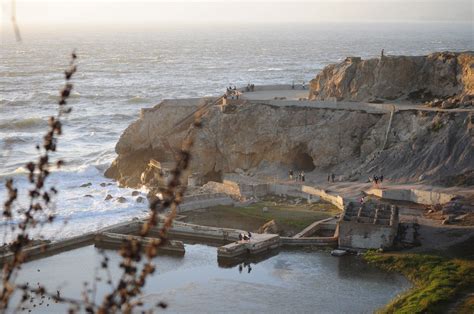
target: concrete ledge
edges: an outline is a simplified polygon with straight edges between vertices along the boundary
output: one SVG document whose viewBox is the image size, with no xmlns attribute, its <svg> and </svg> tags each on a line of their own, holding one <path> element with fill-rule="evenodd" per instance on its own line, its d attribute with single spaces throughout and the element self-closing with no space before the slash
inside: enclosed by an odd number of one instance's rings
<svg viewBox="0 0 474 314">
<path fill-rule="evenodd" d="M 293 247 L 302 246 L 318 246 L 337 247 L 338 245 L 338 237 L 334 236 L 335 237 L 308 237 L 300 238 L 282 237 L 280 238 L 282 247 L 283 246 Z"/>
<path fill-rule="evenodd" d="M 216 193 L 214 194 L 205 194 L 188 196 L 184 197 L 183 202 L 179 206 L 178 211 L 183 212 L 196 209 L 216 206 L 223 205 L 233 205 L 234 201 L 227 195 L 223 193 Z"/>
<path fill-rule="evenodd" d="M 329 218 L 317 221 L 313 223 L 292 237 L 293 238 L 295 239 L 309 236 L 309 235 L 313 234 L 318 230 L 322 228 L 324 224 L 334 220 L 334 231 L 336 228 L 336 219 L 332 217 Z"/>
<path fill-rule="evenodd" d="M 174 221 L 171 228 L 168 232 L 171 237 L 184 237 L 188 239 L 195 240 L 205 240 L 230 242 L 237 241 L 240 233 L 244 233 L 244 231 L 235 229 L 214 227 L 199 225 L 190 224 L 177 221 Z M 151 228 L 150 235 L 158 234 L 160 230 L 161 222 L 158 227 Z"/>
<path fill-rule="evenodd" d="M 305 185 L 291 185 L 279 184 L 255 183 L 251 184 L 238 182 L 230 179 L 225 179 L 223 182 L 223 191 L 228 192 L 233 195 L 237 195 L 247 197 L 261 197 L 269 194 L 280 195 L 282 194 L 294 197 L 307 198 L 308 200 L 319 201 L 319 198 L 332 204 L 342 210 L 343 210 L 346 202 L 342 196 L 332 194 L 324 190 Z"/>
<path fill-rule="evenodd" d="M 366 191 L 367 194 L 376 196 L 380 198 L 386 199 L 403 201 L 407 201 L 419 204 L 428 205 L 444 204 L 450 202 L 457 195 L 440 192 L 424 190 L 412 189 L 378 189 L 374 188 Z"/>
<path fill-rule="evenodd" d="M 128 235 L 107 232 L 96 234 L 94 241 L 95 246 L 99 248 L 112 249 L 119 249 L 125 241 L 130 240 L 134 240 L 138 242 L 143 245 L 142 249 L 145 249 L 147 245 L 148 245 L 158 240 L 155 238 L 143 237 Z M 159 252 L 167 253 L 171 253 L 181 255 L 185 255 L 185 248 L 183 242 L 174 240 L 169 240 L 163 245 L 159 247 Z"/>
<path fill-rule="evenodd" d="M 234 242 L 224 246 L 219 247 L 217 253 L 219 258 L 231 258 L 247 254 L 253 255 L 276 249 L 280 246 L 280 239 L 279 235 L 271 234 L 253 234 L 253 235 L 250 241 L 242 241 Z"/>
<path fill-rule="evenodd" d="M 29 261 L 46 257 L 78 248 L 93 244 L 96 234 L 104 232 L 117 232 L 127 234 L 136 233 L 139 229 L 140 223 L 137 219 L 136 221 L 121 223 L 104 228 L 96 232 L 91 232 L 78 236 L 50 243 L 41 244 L 26 248 L 22 251 L 25 255 L 25 260 Z M 13 253 L 7 253 L 0 256 L 0 264 L 3 264 L 13 258 Z"/>
</svg>

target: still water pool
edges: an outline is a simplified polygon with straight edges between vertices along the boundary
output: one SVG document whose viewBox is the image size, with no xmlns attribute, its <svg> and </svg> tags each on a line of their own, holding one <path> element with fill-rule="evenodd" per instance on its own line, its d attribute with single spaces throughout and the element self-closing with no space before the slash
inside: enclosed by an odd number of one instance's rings
<svg viewBox="0 0 474 314">
<path fill-rule="evenodd" d="M 169 306 L 166 312 L 171 313 L 370 313 L 387 303 L 398 294 L 410 287 L 409 282 L 402 276 L 392 273 L 387 273 L 366 264 L 357 256 L 333 257 L 327 252 L 319 251 L 282 251 L 278 254 L 258 263 L 240 264 L 230 267 L 220 267 L 217 262 L 217 248 L 203 245 L 186 245 L 186 253 L 184 257 L 161 256 L 157 259 L 157 272 L 147 282 L 143 299 L 145 303 L 152 306 L 160 301 L 166 302 Z M 89 246 L 25 264 L 17 282 L 35 285 L 39 282 L 54 292 L 59 289 L 63 297 L 78 297 L 83 289 L 85 281 L 91 282 L 98 265 L 102 259 L 98 249 Z M 47 299 L 43 302 L 35 300 L 26 307 L 34 313 L 63 313 L 68 307 L 49 301 Z M 112 276 L 116 280 L 120 273 L 118 266 L 120 256 L 114 251 L 107 251 Z M 98 285 L 97 300 L 101 300 L 103 295 L 108 291 L 107 285 L 103 282 Z M 99 276 L 105 279 L 105 274 L 99 270 Z"/>
</svg>

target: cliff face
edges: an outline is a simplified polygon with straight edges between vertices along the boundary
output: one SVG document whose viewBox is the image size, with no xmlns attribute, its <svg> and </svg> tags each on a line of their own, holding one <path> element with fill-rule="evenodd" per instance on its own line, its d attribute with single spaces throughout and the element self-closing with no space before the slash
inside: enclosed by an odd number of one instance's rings
<svg viewBox="0 0 474 314">
<path fill-rule="evenodd" d="M 260 171 L 270 167 L 311 171 L 332 171 L 344 175 L 346 179 L 366 179 L 369 175 L 382 173 L 393 180 L 406 181 L 423 180 L 448 184 L 467 183 L 474 170 L 474 151 L 473 147 L 474 125 L 473 116 L 465 112 L 440 113 L 432 112 L 402 111 L 394 115 L 386 147 L 382 150 L 385 139 L 390 114 L 368 113 L 363 111 L 323 109 L 303 107 L 279 107 L 263 104 L 238 105 L 231 113 L 222 112 L 218 107 L 212 107 L 203 119 L 203 127 L 197 130 L 192 155 L 191 171 L 200 174 L 203 178 L 217 180 L 220 174 L 238 169 Z M 163 153 L 167 149 L 160 138 L 166 135 L 168 118 L 171 113 L 178 115 L 174 105 L 165 104 L 148 111 L 125 131 L 117 145 L 118 157 L 105 175 L 119 180 L 123 185 L 136 186 L 140 184 L 140 175 L 145 170 L 150 157 L 162 161 L 171 160 L 171 155 Z M 173 135 L 169 140 L 176 149 L 184 135 L 184 131 Z"/>
<path fill-rule="evenodd" d="M 459 53 L 444 52 L 442 53 L 434 53 L 427 56 L 388 56 L 378 59 L 361 60 L 360 58 L 347 58 L 344 62 L 327 66 L 310 83 L 310 99 L 322 100 L 332 98 L 356 101 L 392 100 L 398 99 L 403 100 L 426 101 L 436 98 L 445 98 L 457 95 L 474 95 L 474 52 Z"/>
<path fill-rule="evenodd" d="M 200 175 L 205 180 L 218 180 L 221 174 L 241 169 L 264 173 L 273 168 L 283 173 L 291 169 L 320 173 L 335 172 L 350 180 L 366 180 L 369 175 L 380 174 L 397 181 L 421 181 L 450 185 L 474 185 L 474 117 L 472 111 L 465 110 L 441 111 L 430 111 L 404 108 L 394 113 L 392 121 L 386 106 L 349 103 L 342 110 L 341 103 L 316 107 L 314 101 L 282 104 L 250 102 L 225 107 L 211 106 L 202 119 L 202 128 L 196 129 L 192 154 L 191 171 Z M 377 99 L 429 99 L 435 97 L 443 98 L 442 103 L 472 102 L 470 95 L 474 95 L 474 53 L 437 53 L 422 57 L 387 57 L 362 61 L 356 58 L 349 58 L 344 62 L 326 67 L 311 83 L 310 97 L 314 99 L 336 98 L 357 101 L 367 101 Z M 184 137 L 192 126 L 190 122 L 182 124 L 177 129 L 173 127 L 195 111 L 206 99 L 165 101 L 151 109 L 144 110 L 139 119 L 126 129 L 116 146 L 118 157 L 104 174 L 127 186 L 141 185 L 141 176 L 151 158 L 161 161 L 173 161 L 173 151 L 179 148 Z"/>
<path fill-rule="evenodd" d="M 122 185 L 129 186 L 139 186 L 141 173 L 146 169 L 150 159 L 155 159 L 160 161 L 173 160 L 174 156 L 173 151 L 179 149 L 187 131 L 189 124 L 182 127 L 169 134 L 169 130 L 181 120 L 194 112 L 198 107 L 206 102 L 206 99 L 188 99 L 186 100 L 166 100 L 153 108 L 142 110 L 139 119 L 128 126 L 120 138 L 115 149 L 118 156 L 116 159 L 105 173 L 106 177 L 117 179 Z"/>
</svg>

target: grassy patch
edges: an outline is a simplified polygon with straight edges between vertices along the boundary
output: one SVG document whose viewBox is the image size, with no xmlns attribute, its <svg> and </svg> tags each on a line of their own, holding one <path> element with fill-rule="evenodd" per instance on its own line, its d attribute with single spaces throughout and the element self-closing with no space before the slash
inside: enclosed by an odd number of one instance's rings
<svg viewBox="0 0 474 314">
<path fill-rule="evenodd" d="M 324 219 L 332 216 L 331 211 L 321 211 L 321 205 L 316 204 L 308 205 L 301 205 L 275 204 L 271 202 L 259 202 L 249 206 L 240 208 L 236 207 L 228 208 L 228 210 L 233 211 L 241 215 L 263 219 L 264 221 L 268 221 L 274 219 L 278 225 L 287 225 L 296 228 L 300 230 L 317 220 Z M 268 208 L 268 212 L 263 212 L 264 207 Z"/>
<path fill-rule="evenodd" d="M 270 200 L 264 200 L 244 207 L 220 206 L 199 210 L 186 212 L 186 217 L 185 221 L 205 225 L 241 229 L 252 231 L 256 231 L 261 225 L 273 219 L 282 230 L 281 235 L 289 235 L 297 233 L 315 221 L 327 218 L 332 216 L 339 212 L 338 208 L 326 203 L 321 203 L 307 204 L 304 200 L 301 204 L 296 204 L 289 202 L 277 202 Z M 267 211 L 263 211 L 263 207 L 267 207 Z"/>
<path fill-rule="evenodd" d="M 366 261 L 389 271 L 396 271 L 405 275 L 414 285 L 414 287 L 399 297 L 395 299 L 379 312 L 384 313 L 440 313 L 445 311 L 456 299 L 461 298 L 466 291 L 474 287 L 474 261 L 463 260 L 459 259 L 447 259 L 437 256 L 413 254 L 383 254 L 372 252 L 368 252 L 363 256 Z"/>
</svg>

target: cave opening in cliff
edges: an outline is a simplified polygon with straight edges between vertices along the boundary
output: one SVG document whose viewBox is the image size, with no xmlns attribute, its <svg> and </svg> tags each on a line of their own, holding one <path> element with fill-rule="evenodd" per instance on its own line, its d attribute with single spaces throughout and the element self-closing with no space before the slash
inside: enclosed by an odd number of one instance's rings
<svg viewBox="0 0 474 314">
<path fill-rule="evenodd" d="M 204 184 L 210 181 L 219 182 L 221 182 L 222 184 L 223 180 L 222 171 L 217 171 L 213 170 L 208 172 L 203 176 L 202 180 Z"/>
<path fill-rule="evenodd" d="M 314 161 L 313 163 L 313 158 L 307 152 L 307 148 L 303 146 L 299 146 L 292 150 L 292 155 L 289 160 L 291 160 L 290 165 L 296 170 L 308 172 L 313 171 L 315 168 Z"/>
</svg>

